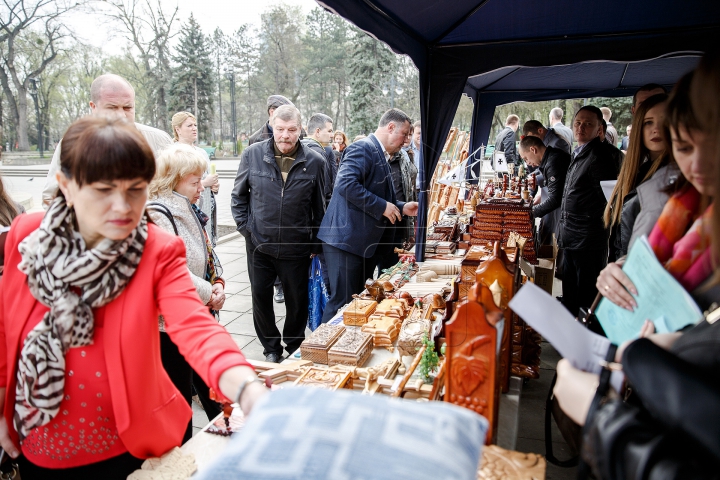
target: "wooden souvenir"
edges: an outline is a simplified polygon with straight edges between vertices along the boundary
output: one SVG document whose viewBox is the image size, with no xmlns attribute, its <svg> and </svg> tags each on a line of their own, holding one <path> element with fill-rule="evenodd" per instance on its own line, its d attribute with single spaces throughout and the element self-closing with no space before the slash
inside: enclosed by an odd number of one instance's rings
<svg viewBox="0 0 720 480">
<path fill-rule="evenodd" d="M 406 300 L 404 299 L 385 299 L 379 303 L 373 315 L 395 317 L 402 320 L 406 317 L 410 309 Z"/>
<path fill-rule="evenodd" d="M 380 387 L 380 385 L 378 381 L 381 377 L 385 379 L 393 379 L 397 372 L 401 364 L 396 358 L 390 358 L 378 365 L 371 367 L 354 369 L 358 376 L 365 375 L 365 385 L 362 394 L 365 395 L 372 395 L 377 392 Z"/>
<path fill-rule="evenodd" d="M 448 201 L 445 205 L 445 207 L 452 206 L 456 205 L 459 194 L 459 187 L 455 186 L 451 186 L 450 188 L 450 192 L 448 196 Z"/>
<path fill-rule="evenodd" d="M 368 333 L 360 331 L 359 329 L 346 330 L 342 336 L 331 348 L 328 353 L 329 365 L 347 365 L 356 367 L 360 367 L 365 364 L 370 356 L 372 349 L 372 335 Z"/>
<path fill-rule="evenodd" d="M 424 352 L 425 352 L 426 347 L 423 343 L 420 348 L 417 352 L 410 366 L 405 373 L 402 379 L 397 388 L 391 395 L 393 397 L 402 397 L 405 387 L 412 376 L 417 367 L 420 363 Z"/>
<path fill-rule="evenodd" d="M 447 241 L 438 242 L 436 249 L 436 253 L 450 255 L 455 253 L 456 247 L 456 243 Z"/>
<path fill-rule="evenodd" d="M 365 324 L 370 316 L 375 310 L 377 306 L 377 301 L 355 298 L 343 312 L 343 321 L 345 325 L 358 326 Z"/>
<path fill-rule="evenodd" d="M 497 382 L 498 377 L 497 346 L 498 337 L 495 325 L 502 316 L 502 312 L 494 305 L 490 291 L 484 285 L 477 285 L 469 291 L 468 300 L 458 306 L 450 321 L 445 326 L 447 374 L 445 385 L 445 401 L 470 409 L 488 419 L 490 425 L 485 443 L 495 443 L 497 429 L 500 387 Z"/>
<path fill-rule="evenodd" d="M 422 345 L 422 338 L 423 334 L 429 331 L 433 314 L 436 311 L 446 307 L 445 301 L 440 295 L 434 294 L 427 302 L 423 299 L 422 306 L 416 305 L 405 320 L 402 325 L 398 339 L 397 346 L 401 355 L 414 356 L 418 350 Z"/>
<path fill-rule="evenodd" d="M 321 324 L 313 333 L 302 342 L 300 347 L 302 359 L 309 360 L 315 363 L 328 364 L 328 351 L 331 347 L 340 337 L 345 330 L 344 325 L 335 325 Z"/>
<path fill-rule="evenodd" d="M 336 390 L 340 388 L 353 388 L 350 370 L 330 369 L 319 367 L 309 367 L 294 383 L 295 385 L 332 390 Z"/>
<path fill-rule="evenodd" d="M 401 321 L 398 317 L 380 316 L 373 315 L 366 324 L 362 326 L 361 330 L 370 334 L 373 336 L 373 344 L 374 348 L 385 348 L 391 351 L 394 349 L 393 344 L 398 337 Z"/>
<path fill-rule="evenodd" d="M 456 127 L 452 127 L 449 132 L 447 137 L 446 142 L 443 148 L 443 153 L 448 153 L 453 142 L 458 133 L 458 128 Z"/>
<path fill-rule="evenodd" d="M 494 246 L 493 253 L 488 259 L 481 263 L 476 271 L 476 282 L 490 289 L 496 306 L 502 311 L 505 319 L 502 336 L 499 361 L 500 365 L 500 383 L 503 392 L 508 392 L 509 383 L 511 344 L 512 312 L 509 308 L 508 304 L 515 292 L 515 271 L 510 271 L 507 267 L 508 260 L 498 241 Z"/>
<path fill-rule="evenodd" d="M 488 445 L 483 448 L 480 467 L 478 471 L 477 480 L 494 480 L 498 479 L 509 480 L 544 480 L 546 476 L 546 470 L 547 466 L 546 461 L 543 456 L 538 454 L 513 451 L 504 449 L 495 445 Z"/>
</svg>

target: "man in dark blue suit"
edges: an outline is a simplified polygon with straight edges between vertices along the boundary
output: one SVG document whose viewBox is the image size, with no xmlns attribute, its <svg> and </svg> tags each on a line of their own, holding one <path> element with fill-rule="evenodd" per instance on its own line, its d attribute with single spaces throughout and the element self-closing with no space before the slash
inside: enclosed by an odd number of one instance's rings
<svg viewBox="0 0 720 480">
<path fill-rule="evenodd" d="M 383 114 L 375 133 L 347 147 L 337 174 L 332 197 L 320 228 L 318 238 L 323 241 L 323 250 L 328 269 L 331 295 L 323 316 L 323 322 L 329 321 L 343 305 L 351 301 L 353 295 L 363 291 L 365 279 L 372 277 L 378 257 L 394 247 L 395 229 L 388 227 L 401 220 L 403 215 L 417 216 L 417 202 L 401 202 L 396 199 L 389 162 L 393 155 L 399 151 L 412 132 L 411 119 L 402 110 L 392 109 Z"/>
</svg>

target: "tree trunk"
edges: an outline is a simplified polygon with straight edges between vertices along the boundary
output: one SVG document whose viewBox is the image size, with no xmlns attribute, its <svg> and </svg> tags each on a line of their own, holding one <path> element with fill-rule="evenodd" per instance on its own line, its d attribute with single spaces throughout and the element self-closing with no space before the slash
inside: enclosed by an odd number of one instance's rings
<svg viewBox="0 0 720 480">
<path fill-rule="evenodd" d="M 27 93 L 25 88 L 19 88 L 17 97 L 17 139 L 18 145 L 17 150 L 22 151 L 28 151 L 30 148 L 28 136 L 28 124 L 27 101 Z"/>
</svg>

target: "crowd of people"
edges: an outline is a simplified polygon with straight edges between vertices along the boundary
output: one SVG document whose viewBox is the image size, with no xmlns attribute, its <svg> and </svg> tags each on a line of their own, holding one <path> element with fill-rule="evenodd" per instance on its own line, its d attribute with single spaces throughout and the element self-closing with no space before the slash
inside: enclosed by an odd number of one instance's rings
<svg viewBox="0 0 720 480">
<path fill-rule="evenodd" d="M 218 178 L 205 151 L 197 147 L 197 117 L 180 111 L 172 117 L 172 135 L 135 122 L 135 92 L 125 79 L 108 73 L 95 79 L 91 88 L 90 115 L 72 124 L 55 150 L 43 193 L 44 213 L 24 214 L 0 186 L 0 223 L 8 227 L 0 293 L 0 446 L 20 464 L 23 479 L 51 478 L 124 478 L 150 456 L 157 456 L 191 438 L 191 396 L 196 393 L 210 419 L 220 412 L 209 391 L 238 403 L 246 415 L 267 390 L 228 333 L 214 318 L 226 302 L 221 262 L 216 254 Z M 537 194 L 532 214 L 541 219 L 540 244 L 549 244 L 554 234 L 562 251 L 563 304 L 578 317 L 592 305 L 598 292 L 619 306 L 633 310 L 637 289 L 621 269 L 633 241 L 646 234 L 660 262 L 710 315 L 718 306 L 716 262 L 720 251 L 720 217 L 712 205 L 720 160 L 720 59 L 707 54 L 698 69 L 682 77 L 669 95 L 658 85 L 643 86 L 634 97 L 632 128 L 621 152 L 609 109 L 587 105 L 574 114 L 571 130 L 563 125 L 559 107 L 550 112 L 548 128 L 536 119 L 522 124 L 523 137 L 516 148 L 520 117 L 510 114 L 495 144 L 508 161 L 534 169 L 547 194 Z M 304 125 L 301 113 L 285 96 L 273 95 L 267 99 L 268 119 L 243 149 L 231 197 L 231 213 L 245 243 L 254 326 L 267 362 L 279 362 L 293 354 L 304 340 L 308 308 L 308 271 L 312 257 L 319 256 L 329 297 L 322 321 L 327 322 L 363 288 L 366 279 L 399 261 L 394 249 L 414 240 L 422 125 L 393 107 L 382 115 L 374 132 L 350 142 L 325 113 L 312 113 Z M 654 325 L 646 323 L 641 340 L 619 348 L 618 363 L 648 351 L 647 341 L 672 353 L 668 364 L 684 375 L 683 381 L 701 391 L 703 401 L 716 402 L 720 389 L 716 376 L 718 327 L 708 320 L 681 334 L 653 335 Z M 555 391 L 561 408 L 577 423 L 594 422 L 598 439 L 609 414 L 587 416 L 599 378 L 560 361 Z M 692 473 L 720 455 L 716 425 L 669 407 L 674 422 L 667 429 L 695 448 L 690 467 L 677 455 L 670 457 Z M 645 401 L 641 376 L 629 374 L 648 416 L 658 415 Z M 612 478 L 597 459 L 607 451 L 585 453 L 601 478 Z M 278 329 L 272 301 L 288 304 L 282 332 Z M 608 202 L 599 182 L 617 180 Z M 667 400 L 688 399 L 668 392 Z M 660 468 L 648 460 L 642 468 Z"/>
</svg>

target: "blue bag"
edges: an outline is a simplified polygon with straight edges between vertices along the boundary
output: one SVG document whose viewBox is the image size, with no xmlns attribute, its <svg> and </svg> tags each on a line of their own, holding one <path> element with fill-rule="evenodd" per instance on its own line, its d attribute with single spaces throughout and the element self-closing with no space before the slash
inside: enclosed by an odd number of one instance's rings
<svg viewBox="0 0 720 480">
<path fill-rule="evenodd" d="M 308 287 L 309 301 L 309 312 L 307 324 L 309 329 L 313 332 L 320 325 L 325 307 L 329 299 L 329 295 L 325 284 L 323 280 L 322 267 L 320 260 L 318 256 L 314 256 L 311 262 Z"/>
</svg>

